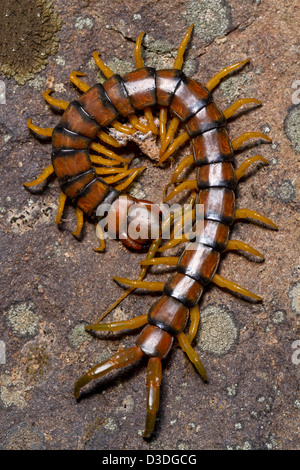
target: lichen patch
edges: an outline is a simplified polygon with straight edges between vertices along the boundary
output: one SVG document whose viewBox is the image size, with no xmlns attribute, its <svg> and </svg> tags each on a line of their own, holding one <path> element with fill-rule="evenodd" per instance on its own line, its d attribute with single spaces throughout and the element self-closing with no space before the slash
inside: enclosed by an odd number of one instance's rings
<svg viewBox="0 0 300 470">
<path fill-rule="evenodd" d="M 23 0 L 19 3 L 14 0 L 2 0 L 0 12 L 0 70 L 9 78 L 13 77 L 20 86 L 25 83 L 46 66 L 49 56 L 57 53 L 59 40 L 55 33 L 60 29 L 62 22 L 54 10 L 52 2 L 45 0 Z"/>
</svg>

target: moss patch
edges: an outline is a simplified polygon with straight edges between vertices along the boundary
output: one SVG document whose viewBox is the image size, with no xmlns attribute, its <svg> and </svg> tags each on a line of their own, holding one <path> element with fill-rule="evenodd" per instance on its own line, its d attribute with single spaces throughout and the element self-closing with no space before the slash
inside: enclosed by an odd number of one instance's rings
<svg viewBox="0 0 300 470">
<path fill-rule="evenodd" d="M 53 4 L 45 0 L 23 0 L 19 3 L 14 0 L 2 0 L 0 12 L 0 70 L 9 78 L 13 77 L 18 84 L 23 84 L 45 67 L 48 61 L 48 56 L 57 53 L 59 40 L 55 34 L 60 29 L 62 22 L 54 11 Z"/>
</svg>

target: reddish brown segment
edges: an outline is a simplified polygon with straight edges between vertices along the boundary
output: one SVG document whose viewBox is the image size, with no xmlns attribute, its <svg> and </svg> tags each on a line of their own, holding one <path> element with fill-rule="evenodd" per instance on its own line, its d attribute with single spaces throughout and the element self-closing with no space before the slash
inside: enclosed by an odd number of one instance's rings
<svg viewBox="0 0 300 470">
<path fill-rule="evenodd" d="M 104 82 L 103 87 L 108 97 L 114 105 L 121 117 L 127 117 L 135 113 L 135 111 L 130 102 L 130 100 L 122 79 L 119 75 L 114 75 L 108 79 Z"/>
<path fill-rule="evenodd" d="M 84 149 L 83 150 L 58 151 L 54 154 L 52 154 L 52 163 L 56 174 L 59 180 L 67 180 L 75 177 L 82 173 L 86 172 L 90 169 L 91 165 L 89 156 L 88 151 Z"/>
<path fill-rule="evenodd" d="M 102 127 L 106 127 L 112 123 L 119 115 L 118 111 L 116 109 L 108 97 L 102 85 L 101 84 L 97 84 L 91 88 L 79 98 L 78 102 L 88 114 L 88 115 L 92 117 L 96 123 Z"/>
<path fill-rule="evenodd" d="M 169 107 L 176 89 L 181 80 L 186 77 L 185 76 L 182 71 L 175 69 L 163 69 L 165 70 L 160 70 L 156 72 L 156 88 L 157 104 L 160 106 Z"/>
<path fill-rule="evenodd" d="M 109 191 L 108 185 L 103 181 L 96 177 L 81 193 L 76 202 L 76 205 L 85 213 L 90 216 L 93 216 L 97 208 L 104 200 Z"/>
<path fill-rule="evenodd" d="M 193 79 L 187 78 L 186 80 L 182 80 L 177 87 L 174 95 L 170 105 L 170 112 L 176 116 L 183 122 L 185 122 L 210 102 L 212 98 L 210 93 L 205 87 L 198 83 Z"/>
<path fill-rule="evenodd" d="M 73 132 L 69 130 L 64 128 L 59 124 L 53 131 L 52 137 L 52 141 L 53 151 L 61 149 L 68 149 L 72 150 L 79 149 L 87 149 L 91 143 L 91 139 Z"/>
<path fill-rule="evenodd" d="M 164 291 L 165 294 L 176 299 L 184 305 L 189 309 L 196 305 L 199 301 L 203 291 L 203 286 L 198 282 L 190 277 L 178 272 L 165 284 Z"/>
<path fill-rule="evenodd" d="M 204 285 L 208 284 L 211 280 L 218 266 L 220 259 L 220 253 L 210 247 L 204 245 L 200 243 L 190 243 L 180 258 L 177 267 L 177 271 L 186 275 Z"/>
<path fill-rule="evenodd" d="M 184 304 L 172 297 L 165 295 L 158 300 L 151 308 L 148 314 L 148 323 L 155 325 L 171 334 L 173 336 L 175 336 L 181 332 L 185 327 L 188 319 L 189 313 L 188 308 L 183 305 Z"/>
<path fill-rule="evenodd" d="M 60 182 L 60 186 L 62 191 L 71 199 L 73 199 L 77 197 L 86 187 L 88 185 L 95 179 L 95 173 L 93 169 L 90 169 L 90 170 L 86 172 L 81 174 L 75 178 L 72 179 L 66 182 Z"/>
<path fill-rule="evenodd" d="M 140 111 L 148 107 L 154 106 L 156 103 L 156 96 L 155 73 L 155 69 L 149 67 L 145 67 L 136 70 L 127 74 L 123 77 L 123 81 L 131 103 L 133 108 L 138 111 Z"/>
<path fill-rule="evenodd" d="M 191 138 L 195 137 L 214 128 L 224 126 L 226 122 L 226 120 L 224 116 L 213 102 L 199 110 L 195 115 L 188 120 L 185 125 L 188 133 Z"/>
<path fill-rule="evenodd" d="M 174 338 L 166 331 L 156 326 L 152 325 L 147 325 L 143 330 L 137 342 L 144 354 L 148 356 L 160 357 L 162 359 L 166 357 L 172 346 Z"/>
<path fill-rule="evenodd" d="M 225 188 L 214 188 L 201 190 L 199 194 L 199 204 L 204 204 L 204 218 L 217 221 L 227 225 L 231 225 L 234 221 L 235 207 L 235 195 L 233 191 L 229 189 Z"/>
<path fill-rule="evenodd" d="M 225 250 L 228 242 L 230 231 L 230 227 L 224 224 L 218 222 L 214 220 L 204 220 L 204 224 L 203 228 L 200 233 L 197 237 L 198 242 L 213 248 L 221 253 Z"/>
<path fill-rule="evenodd" d="M 216 163 L 203 165 L 197 168 L 197 184 L 199 189 L 211 187 L 226 187 L 231 189 L 235 189 L 237 182 L 233 165 L 229 162 L 220 162 Z"/>
<path fill-rule="evenodd" d="M 234 157 L 233 152 L 227 130 L 223 126 L 206 132 L 192 139 L 193 152 L 196 165 L 208 164 L 226 161 L 232 161 Z"/>
<path fill-rule="evenodd" d="M 87 114 L 77 101 L 73 101 L 68 107 L 64 113 L 62 117 L 61 122 L 62 127 L 66 128 L 73 132 L 83 135 L 93 140 L 100 129 L 100 125 L 93 119 Z"/>
</svg>

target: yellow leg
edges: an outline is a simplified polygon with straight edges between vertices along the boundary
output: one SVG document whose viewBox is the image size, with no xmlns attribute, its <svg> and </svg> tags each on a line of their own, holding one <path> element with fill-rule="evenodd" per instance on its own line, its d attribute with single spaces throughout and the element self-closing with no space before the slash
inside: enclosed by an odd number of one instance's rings
<svg viewBox="0 0 300 470">
<path fill-rule="evenodd" d="M 176 266 L 178 262 L 179 258 L 180 257 L 159 257 L 161 258 L 145 259 L 140 262 L 141 267 L 142 266 L 154 266 L 159 265 Z"/>
<path fill-rule="evenodd" d="M 176 138 L 168 148 L 166 152 L 161 156 L 159 161 L 157 165 L 159 166 L 161 164 L 174 153 L 176 149 L 188 140 L 189 140 L 189 136 L 187 132 L 184 132 Z"/>
<path fill-rule="evenodd" d="M 181 348 L 187 355 L 190 360 L 195 366 L 197 370 L 205 382 L 207 381 L 207 377 L 205 369 L 198 355 L 194 349 L 192 347 L 186 335 L 183 332 L 178 335 L 177 334 L 177 339 Z"/>
<path fill-rule="evenodd" d="M 30 129 L 34 132 L 39 135 L 48 137 L 52 137 L 53 129 L 54 128 L 42 128 L 37 126 L 33 124 L 31 119 L 30 117 L 27 121 L 27 125 L 29 129 Z"/>
<path fill-rule="evenodd" d="M 105 155 L 112 159 L 117 161 L 120 162 L 130 162 L 130 159 L 125 158 L 118 155 L 101 144 L 96 143 L 92 142 L 92 143 L 90 146 L 91 149 L 97 152 Z"/>
<path fill-rule="evenodd" d="M 125 168 L 118 168 L 114 167 L 106 168 L 100 167 L 95 169 L 96 173 L 100 176 L 105 175 L 113 175 L 119 173 L 123 173 L 125 172 Z M 128 165 L 126 163 L 126 170 Z M 131 171 L 132 173 L 132 170 Z"/>
<path fill-rule="evenodd" d="M 92 163 L 97 165 L 112 166 L 117 166 L 121 163 L 118 161 L 114 160 L 106 159 L 100 156 L 90 154 L 89 156 Z"/>
<path fill-rule="evenodd" d="M 183 59 L 185 51 L 193 29 L 193 24 L 192 24 L 185 35 L 178 49 L 177 56 L 174 63 L 174 69 L 181 69 L 183 64 Z"/>
<path fill-rule="evenodd" d="M 183 234 L 181 238 L 175 238 L 169 241 L 164 245 L 158 249 L 158 252 L 163 252 L 180 244 L 190 241 L 190 233 L 188 233 L 184 235 Z"/>
<path fill-rule="evenodd" d="M 161 147 L 165 145 L 166 130 L 167 116 L 168 112 L 167 108 L 163 107 L 161 107 L 160 112 L 159 119 L 160 137 Z"/>
<path fill-rule="evenodd" d="M 183 171 L 187 168 L 194 164 L 194 158 L 192 154 L 184 158 L 176 168 L 172 176 L 171 180 L 171 184 L 175 184 L 178 177 L 181 173 Z"/>
<path fill-rule="evenodd" d="M 93 57 L 96 64 L 102 72 L 106 78 L 109 78 L 114 75 L 114 72 L 106 65 L 104 63 L 100 58 L 99 56 L 99 52 L 95 51 L 94 53 L 93 51 Z"/>
<path fill-rule="evenodd" d="M 47 103 L 48 103 L 51 105 L 64 110 L 69 106 L 69 104 L 68 102 L 63 100 L 59 100 L 50 96 L 50 93 L 54 90 L 48 89 L 43 94 L 43 96 Z"/>
<path fill-rule="evenodd" d="M 191 189 L 197 189 L 197 181 L 195 180 L 186 180 L 174 189 L 163 201 L 163 202 L 167 202 L 168 201 L 177 195 L 184 190 Z"/>
<path fill-rule="evenodd" d="M 99 223 L 97 224 L 96 225 L 96 234 L 98 238 L 100 241 L 100 246 L 94 249 L 95 252 L 103 252 L 105 249 L 105 239 L 103 231 L 100 223 Z"/>
<path fill-rule="evenodd" d="M 135 329 L 140 327 L 146 324 L 147 322 L 147 313 L 146 315 L 142 315 L 129 320 L 121 321 L 106 323 L 101 323 L 103 324 L 98 323 L 91 325 L 86 326 L 84 330 L 105 331 L 121 331 L 127 329 Z"/>
<path fill-rule="evenodd" d="M 135 53 L 135 60 L 137 69 L 145 67 L 144 66 L 144 61 L 142 57 L 141 50 L 141 45 L 143 37 L 145 33 L 143 31 L 138 37 L 136 41 L 134 53 Z M 158 132 L 156 125 L 155 125 L 152 112 L 150 108 L 146 108 L 144 111 L 145 116 L 148 122 L 149 127 L 152 133 L 156 135 Z"/>
<path fill-rule="evenodd" d="M 84 219 L 83 216 L 83 212 L 80 208 L 76 207 L 76 211 L 77 225 L 76 229 L 73 233 L 72 231 L 73 236 L 77 238 L 80 236 L 83 226 Z"/>
<path fill-rule="evenodd" d="M 234 64 L 223 69 L 219 72 L 207 82 L 206 87 L 209 91 L 211 91 L 219 84 L 220 80 L 226 76 L 233 71 L 241 67 L 250 61 L 247 58 L 246 60 L 238 62 Z"/>
<path fill-rule="evenodd" d="M 65 205 L 65 204 L 67 197 L 63 192 L 61 192 L 58 201 L 58 206 L 56 220 L 56 224 L 58 225 L 60 224 L 64 209 Z"/>
<path fill-rule="evenodd" d="M 106 311 L 102 314 L 98 321 L 98 323 L 109 313 L 121 302 L 129 295 L 135 290 L 135 287 L 131 287 L 125 291 Z M 158 240 L 153 241 L 149 249 L 146 257 L 147 259 L 155 257 L 155 255 L 162 241 L 161 239 L 156 239 Z M 149 268 L 149 266 L 143 266 L 141 270 L 137 279 L 137 281 L 142 281 L 146 275 Z"/>
<path fill-rule="evenodd" d="M 77 77 L 82 77 L 86 76 L 86 74 L 81 72 L 76 71 L 72 71 L 69 76 L 70 81 L 80 90 L 83 92 L 85 92 L 89 90 L 90 88 L 91 87 Z"/>
<path fill-rule="evenodd" d="M 237 150 L 238 149 L 242 146 L 244 142 L 252 138 L 261 138 L 269 142 L 272 142 L 271 138 L 264 134 L 260 132 L 245 132 L 245 133 L 231 142 L 231 143 L 233 150 Z"/>
<path fill-rule="evenodd" d="M 31 187 L 41 183 L 47 179 L 50 175 L 54 173 L 54 169 L 52 164 L 45 168 L 40 176 L 39 176 L 34 180 L 28 183 L 23 183 L 24 186 L 28 188 L 29 187 Z"/>
<path fill-rule="evenodd" d="M 152 282 L 142 281 L 132 280 L 125 278 L 117 277 L 113 277 L 113 278 L 118 284 L 125 285 L 132 287 L 144 289 L 152 291 L 163 291 L 165 283 L 163 282 Z"/>
<path fill-rule="evenodd" d="M 255 211 L 248 209 L 237 209 L 235 213 L 235 220 L 242 219 L 251 219 L 259 221 L 272 227 L 273 229 L 278 230 L 278 227 L 271 220 L 259 213 Z"/>
<path fill-rule="evenodd" d="M 124 182 L 120 184 L 115 187 L 118 191 L 122 191 L 131 184 L 138 175 L 145 167 L 140 167 L 142 168 L 134 169 L 134 170 L 130 176 Z"/>
<path fill-rule="evenodd" d="M 129 175 L 134 175 L 134 178 L 142 171 L 146 168 L 145 167 L 142 167 L 138 168 L 134 168 L 123 172 L 115 176 L 110 176 L 102 179 L 106 182 L 106 183 L 110 185 L 128 176 Z"/>
<path fill-rule="evenodd" d="M 139 346 L 135 346 L 121 351 L 114 355 L 109 359 L 91 368 L 88 372 L 78 379 L 75 384 L 75 388 L 74 393 L 76 399 L 78 399 L 80 394 L 81 389 L 90 382 L 102 376 L 115 369 L 119 369 L 136 361 L 142 357 L 143 353 Z"/>
<path fill-rule="evenodd" d="M 174 117 L 171 122 L 170 124 L 163 144 L 161 144 L 161 148 L 159 154 L 160 158 L 163 155 L 166 149 L 173 138 L 181 121 L 180 120 L 179 118 L 175 117 Z"/>
<path fill-rule="evenodd" d="M 147 398 L 147 409 L 145 429 L 143 435 L 144 438 L 148 438 L 154 429 L 157 412 L 159 408 L 160 389 L 162 377 L 162 370 L 161 359 L 158 357 L 150 357 L 148 361 L 147 371 L 147 375 L 146 384 L 148 389 Z"/>
<path fill-rule="evenodd" d="M 114 121 L 111 125 L 118 131 L 128 135 L 131 135 L 135 133 L 135 129 L 134 129 L 123 124 L 118 121 Z"/>
<path fill-rule="evenodd" d="M 101 130 L 97 135 L 99 139 L 100 139 L 106 143 L 114 147 L 118 147 L 117 148 L 121 147 L 121 144 L 115 139 L 109 135 L 105 132 Z"/>
<path fill-rule="evenodd" d="M 141 132 L 146 134 L 147 133 L 150 131 L 150 128 L 147 126 L 141 123 L 136 115 L 132 115 L 128 117 L 128 118 L 132 126 L 137 130 Z"/>
<path fill-rule="evenodd" d="M 259 155 L 256 155 L 256 156 L 246 159 L 241 165 L 235 172 L 235 173 L 237 180 L 239 180 L 245 175 L 246 171 L 252 163 L 259 161 L 263 162 L 266 165 L 268 165 L 268 161 L 263 157 Z"/>
<path fill-rule="evenodd" d="M 229 240 L 226 248 L 224 252 L 229 251 L 233 250 L 233 251 L 237 250 L 241 250 L 249 253 L 255 256 L 257 256 L 263 259 L 264 259 L 264 255 L 262 254 L 258 251 L 253 248 L 249 245 L 241 241 L 235 240 Z"/>
<path fill-rule="evenodd" d="M 191 322 L 187 338 L 191 344 L 198 330 L 200 319 L 200 313 L 198 304 L 197 304 L 192 308 L 190 310 L 190 320 Z"/>
<path fill-rule="evenodd" d="M 212 282 L 222 288 L 225 288 L 233 292 L 235 292 L 244 296 L 247 297 L 251 298 L 255 300 L 261 301 L 262 299 L 261 297 L 255 294 L 251 293 L 251 292 L 235 283 L 228 280 L 217 274 L 216 273 L 212 279 Z"/>
<path fill-rule="evenodd" d="M 234 102 L 230 107 L 226 109 L 223 113 L 226 119 L 230 118 L 232 116 L 236 113 L 237 110 L 245 104 L 251 103 L 255 103 L 261 105 L 262 105 L 262 102 L 256 99 L 252 98 L 246 98 L 244 99 L 240 99 Z"/>
</svg>

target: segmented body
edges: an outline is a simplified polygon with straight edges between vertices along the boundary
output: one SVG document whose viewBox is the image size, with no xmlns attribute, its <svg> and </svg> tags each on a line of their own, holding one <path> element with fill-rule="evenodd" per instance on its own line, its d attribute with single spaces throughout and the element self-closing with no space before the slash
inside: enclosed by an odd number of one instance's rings
<svg viewBox="0 0 300 470">
<path fill-rule="evenodd" d="M 148 391 L 146 424 L 144 436 L 149 436 L 154 428 L 156 413 L 158 409 L 161 377 L 161 362 L 168 354 L 176 338 L 205 381 L 206 373 L 197 354 L 190 345 L 189 338 L 184 333 L 191 312 L 197 305 L 205 288 L 212 280 L 219 285 L 229 284 L 231 289 L 258 300 L 262 298 L 216 275 L 221 255 L 229 246 L 230 229 L 237 216 L 235 205 L 235 191 L 237 182 L 251 163 L 259 160 L 267 163 L 261 156 L 252 157 L 238 170 L 234 169 L 234 150 L 250 137 L 270 138 L 260 133 L 247 133 L 232 143 L 227 132 L 226 120 L 245 102 L 261 102 L 253 99 L 240 100 L 222 113 L 213 101 L 211 91 L 220 79 L 247 62 L 248 60 L 236 64 L 220 72 L 205 86 L 186 76 L 181 70 L 183 52 L 179 47 L 180 64 L 178 68 L 159 70 L 142 66 L 124 76 L 112 75 L 102 84 L 97 84 L 89 89 L 76 101 L 70 103 L 52 134 L 52 163 L 62 191 L 82 211 L 92 218 L 101 204 L 108 202 L 114 205 L 122 196 L 120 192 L 112 187 L 96 174 L 89 157 L 89 147 L 100 131 L 120 119 L 129 118 L 139 112 L 155 109 L 165 110 L 177 119 L 186 130 L 180 143 L 190 139 L 194 157 L 187 159 L 181 170 L 193 163 L 196 168 L 196 179 L 183 185 L 183 189 L 197 189 L 199 202 L 204 207 L 204 227 L 198 234 L 195 242 L 189 243 L 176 263 L 176 269 L 167 282 L 157 287 L 163 294 L 147 314 L 127 321 L 104 324 L 98 323 L 86 328 L 96 330 L 111 331 L 144 326 L 135 346 L 115 355 L 110 359 L 94 367 L 77 381 L 75 387 L 75 397 L 79 397 L 80 391 L 86 384 L 112 370 L 130 364 L 144 355 L 148 357 L 148 368 L 147 379 Z M 245 209 L 238 215 L 242 217 L 251 217 L 277 228 L 270 220 L 253 211 Z M 234 249 L 244 249 L 257 256 L 263 256 L 247 245 L 236 241 Z M 137 282 L 133 287 L 144 287 L 143 282 Z M 185 48 L 192 27 L 183 42 Z M 165 156 L 161 157 L 160 163 L 168 157 L 168 149 Z M 191 318 L 192 323 L 197 326 L 197 319 Z M 161 131 L 161 139 L 165 142 L 165 135 Z M 129 206 L 136 202 L 131 197 Z M 135 246 L 131 239 L 129 246 Z M 172 194 L 177 194 L 176 188 Z"/>
</svg>

